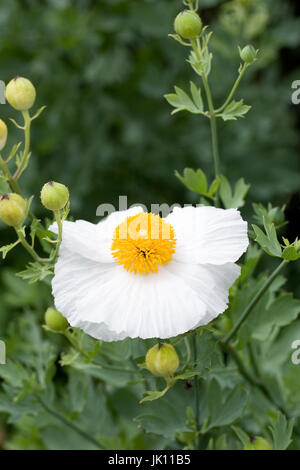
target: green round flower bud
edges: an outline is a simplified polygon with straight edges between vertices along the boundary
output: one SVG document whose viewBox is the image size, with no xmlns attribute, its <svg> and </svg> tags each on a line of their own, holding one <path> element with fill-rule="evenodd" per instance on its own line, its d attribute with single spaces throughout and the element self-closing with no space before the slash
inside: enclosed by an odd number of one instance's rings
<svg viewBox="0 0 300 470">
<path fill-rule="evenodd" d="M 3 120 L 1 118 L 0 121 L 0 151 L 5 147 L 7 138 L 8 130 L 7 131 L 7 126 Z"/>
<path fill-rule="evenodd" d="M 197 13 L 193 11 L 188 10 L 184 10 L 177 15 L 174 22 L 174 26 L 175 32 L 185 39 L 193 39 L 197 38 L 200 34 L 202 27 L 202 23 L 201 19 Z"/>
<path fill-rule="evenodd" d="M 227 316 L 226 315 L 222 315 L 220 321 L 220 325 L 222 329 L 225 333 L 227 333 L 232 330 L 233 325 L 232 320 Z"/>
<path fill-rule="evenodd" d="M 33 85 L 30 80 L 23 77 L 15 77 L 10 81 L 6 87 L 6 98 L 10 105 L 14 108 L 20 111 L 25 111 L 30 109 L 33 105 L 35 101 L 36 95 L 35 87 Z"/>
<path fill-rule="evenodd" d="M 64 185 L 56 182 L 50 181 L 44 185 L 41 191 L 41 201 L 44 207 L 52 211 L 60 210 L 60 209 L 64 208 L 67 203 L 69 199 L 69 192 L 68 188 Z"/>
<path fill-rule="evenodd" d="M 21 227 L 27 215 L 27 203 L 20 195 L 13 193 L 8 193 L 10 194 L 5 194 L 0 197 L 0 219 L 8 225 L 17 228 Z"/>
<path fill-rule="evenodd" d="M 272 446 L 270 444 L 266 439 L 260 436 L 256 436 L 255 438 L 250 441 L 252 442 L 250 442 L 244 446 L 244 450 L 272 450 Z"/>
<path fill-rule="evenodd" d="M 178 368 L 179 364 L 179 359 L 175 349 L 171 344 L 165 343 L 159 343 L 149 349 L 146 355 L 146 366 L 148 370 L 156 376 L 167 378 L 173 376 Z"/>
<path fill-rule="evenodd" d="M 248 64 L 252 64 L 256 59 L 257 55 L 257 51 L 255 49 L 252 45 L 246 45 L 240 52 L 240 56 L 243 61 Z"/>
<path fill-rule="evenodd" d="M 48 308 L 45 314 L 45 322 L 48 327 L 49 328 L 55 331 L 63 331 L 67 329 L 69 325 L 68 321 L 67 320 L 59 311 L 52 307 Z"/>
</svg>

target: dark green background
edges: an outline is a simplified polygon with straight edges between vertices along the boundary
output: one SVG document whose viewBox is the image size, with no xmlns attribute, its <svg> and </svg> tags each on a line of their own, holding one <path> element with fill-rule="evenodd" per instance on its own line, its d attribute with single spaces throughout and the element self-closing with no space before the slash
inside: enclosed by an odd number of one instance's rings
<svg viewBox="0 0 300 470">
<path fill-rule="evenodd" d="M 200 167 L 211 175 L 212 169 L 208 122 L 203 118 L 186 114 L 171 117 L 169 106 L 162 97 L 164 93 L 171 92 L 174 84 L 186 87 L 190 79 L 198 80 L 185 61 L 187 50 L 166 36 L 172 29 L 172 20 L 181 7 L 180 0 L 72 0 L 3 0 L 0 5 L 0 47 L 1 67 L 0 78 L 6 82 L 16 75 L 29 77 L 38 89 L 36 106 L 47 105 L 47 109 L 35 123 L 33 130 L 33 156 L 30 169 L 23 179 L 27 194 L 38 194 L 42 184 L 50 179 L 62 181 L 70 187 L 73 215 L 93 220 L 97 205 L 103 202 L 116 203 L 120 194 L 128 195 L 129 203 L 188 202 L 193 196 L 173 177 L 174 169 L 182 170 L 185 166 Z M 254 107 L 245 120 L 220 126 L 223 171 L 233 181 L 242 176 L 252 185 L 250 196 L 252 200 L 275 203 L 288 200 L 290 194 L 299 188 L 300 165 L 296 107 L 291 105 L 291 82 L 300 78 L 299 60 L 300 19 L 296 16 L 297 2 L 282 0 L 226 2 L 214 0 L 199 1 L 204 21 L 210 25 L 215 34 L 211 44 L 214 54 L 214 68 L 211 81 L 216 103 L 221 103 L 234 78 L 239 61 L 237 46 L 252 43 L 261 50 L 259 62 L 248 74 L 237 96 Z M 8 105 L 0 105 L 1 117 L 19 117 Z M 11 124 L 9 144 L 21 138 L 19 132 Z M 240 8 L 246 4 L 246 17 L 241 17 Z"/>
</svg>

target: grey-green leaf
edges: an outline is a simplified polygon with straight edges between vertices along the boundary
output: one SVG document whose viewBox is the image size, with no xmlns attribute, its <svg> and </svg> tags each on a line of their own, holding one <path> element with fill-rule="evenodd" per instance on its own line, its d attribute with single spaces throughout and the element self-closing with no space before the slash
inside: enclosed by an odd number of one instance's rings
<svg viewBox="0 0 300 470">
<path fill-rule="evenodd" d="M 243 100 L 238 101 L 233 100 L 232 102 L 228 104 L 221 115 L 221 116 L 224 121 L 235 120 L 240 117 L 244 117 L 244 115 L 248 113 L 248 112 L 251 108 L 251 106 L 245 105 L 243 101 Z"/>
</svg>

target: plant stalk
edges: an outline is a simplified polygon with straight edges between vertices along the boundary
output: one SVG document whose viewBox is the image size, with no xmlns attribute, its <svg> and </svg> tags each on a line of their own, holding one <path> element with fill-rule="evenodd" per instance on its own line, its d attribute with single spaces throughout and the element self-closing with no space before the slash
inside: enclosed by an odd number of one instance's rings
<svg viewBox="0 0 300 470">
<path fill-rule="evenodd" d="M 277 267 L 265 282 L 261 288 L 252 299 L 246 308 L 237 322 L 231 330 L 225 337 L 222 341 L 224 344 L 228 344 L 237 332 L 248 317 L 251 312 L 261 298 L 275 279 L 287 264 L 289 261 L 283 260 Z"/>
</svg>

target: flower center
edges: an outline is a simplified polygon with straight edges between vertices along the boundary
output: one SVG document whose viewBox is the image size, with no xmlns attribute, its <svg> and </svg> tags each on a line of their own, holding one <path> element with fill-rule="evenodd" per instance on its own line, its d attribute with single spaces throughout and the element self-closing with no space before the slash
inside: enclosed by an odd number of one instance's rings
<svg viewBox="0 0 300 470">
<path fill-rule="evenodd" d="M 113 258 L 129 272 L 144 274 L 154 273 L 158 272 L 158 267 L 168 263 L 172 258 L 172 256 L 175 251 L 176 242 L 174 230 L 172 226 L 166 222 L 158 215 L 144 213 L 140 213 L 136 215 L 129 217 L 116 228 L 113 238 L 111 249 Z"/>
</svg>

